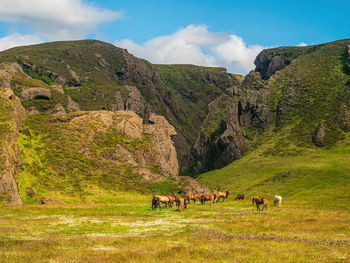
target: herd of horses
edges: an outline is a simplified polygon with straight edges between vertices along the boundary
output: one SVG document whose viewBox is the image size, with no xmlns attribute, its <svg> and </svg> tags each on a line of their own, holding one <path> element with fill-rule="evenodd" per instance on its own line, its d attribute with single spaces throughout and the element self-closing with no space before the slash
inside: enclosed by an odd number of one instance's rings
<svg viewBox="0 0 350 263">
<path fill-rule="evenodd" d="M 182 211 L 187 208 L 187 204 L 189 204 L 192 200 L 195 204 L 197 200 L 200 201 L 202 205 L 205 205 L 205 202 L 209 201 L 210 204 L 219 202 L 220 198 L 224 201 L 227 199 L 231 192 L 228 189 L 224 192 L 218 192 L 214 189 L 213 194 L 192 194 L 184 195 L 177 197 L 171 194 L 163 195 L 155 195 L 152 199 L 152 210 L 156 210 L 158 207 L 161 211 L 162 206 L 166 208 L 168 207 L 172 208 L 175 203 L 177 206 L 178 210 Z M 264 208 L 268 211 L 268 199 L 263 197 L 256 196 L 252 196 L 251 199 L 253 205 L 255 204 L 258 210 L 264 210 Z M 282 197 L 276 195 L 274 199 L 274 206 L 280 206 L 282 202 Z M 235 200 L 244 200 L 245 195 L 240 193 L 236 196 Z M 262 209 L 260 209 L 260 205 L 262 205 Z"/>
</svg>

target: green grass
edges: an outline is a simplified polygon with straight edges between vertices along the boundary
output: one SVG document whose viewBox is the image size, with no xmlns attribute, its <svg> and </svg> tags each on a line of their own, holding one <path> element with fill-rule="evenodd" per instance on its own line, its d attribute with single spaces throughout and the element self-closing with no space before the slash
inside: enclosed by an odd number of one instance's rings
<svg viewBox="0 0 350 263">
<path fill-rule="evenodd" d="M 337 262 L 350 260 L 349 242 L 340 240 L 350 240 L 349 210 L 326 210 L 311 208 L 300 208 L 298 200 L 286 199 L 280 208 L 271 207 L 267 212 L 257 212 L 249 200 L 239 201 L 231 201 L 211 205 L 189 204 L 187 210 L 179 213 L 175 208 L 151 211 L 151 196 L 146 196 L 121 192 L 116 195 L 116 204 L 99 204 L 87 203 L 53 206 L 28 205 L 13 207 L 0 206 L 0 252 L 1 262 L 45 262 L 56 261 L 61 262 L 74 261 L 97 262 L 226 262 Z"/>
<path fill-rule="evenodd" d="M 305 206 L 312 204 L 318 207 L 327 208 L 337 207 L 346 208 L 350 193 L 348 190 L 350 186 L 350 167 L 348 157 L 350 153 L 350 139 L 349 137 L 328 149 L 312 148 L 302 148 L 292 144 L 284 144 L 282 150 L 275 152 L 277 145 L 283 138 L 274 137 L 268 140 L 257 149 L 250 152 L 240 159 L 221 169 L 211 171 L 201 175 L 197 178 L 199 182 L 207 184 L 211 189 L 215 189 L 219 188 L 224 191 L 227 188 L 250 195 L 254 195 L 265 196 L 271 199 L 277 194 L 287 198 L 295 198 L 299 199 L 301 203 L 305 202 Z M 332 203 L 331 207 L 327 207 L 329 203 Z"/>
<path fill-rule="evenodd" d="M 27 116 L 23 121 L 23 128 L 29 128 L 32 137 L 20 134 L 18 142 L 22 149 L 22 172 L 19 176 L 19 187 L 21 197 L 24 203 L 35 203 L 26 194 L 26 187 L 32 187 L 39 197 L 47 197 L 56 198 L 65 202 L 94 201 L 102 202 L 114 200 L 114 192 L 122 190 L 136 191 L 146 193 L 161 191 L 168 192 L 179 188 L 179 184 L 169 180 L 148 185 L 141 180 L 142 176 L 134 171 L 135 167 L 129 163 L 128 157 L 116 152 L 117 147 L 121 146 L 131 154 L 136 163 L 142 155 L 145 160 L 145 168 L 154 173 L 160 174 L 160 165 L 157 161 L 155 151 L 152 144 L 150 135 L 143 135 L 142 139 L 131 139 L 117 130 L 117 118 L 125 118 L 129 117 L 110 113 L 112 122 L 110 127 L 106 127 L 99 117 L 95 117 L 86 112 L 75 112 L 69 114 L 57 116 L 40 114 Z"/>
</svg>

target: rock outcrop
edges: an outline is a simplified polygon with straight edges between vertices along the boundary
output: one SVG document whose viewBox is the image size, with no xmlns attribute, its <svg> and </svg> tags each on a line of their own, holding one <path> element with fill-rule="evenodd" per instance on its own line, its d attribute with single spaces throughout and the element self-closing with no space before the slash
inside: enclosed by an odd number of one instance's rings
<svg viewBox="0 0 350 263">
<path fill-rule="evenodd" d="M 313 135 L 312 139 L 314 143 L 317 147 L 321 147 L 325 146 L 325 138 L 326 134 L 325 127 L 323 124 L 319 124 L 315 130 L 314 134 Z"/>
<path fill-rule="evenodd" d="M 170 176 L 174 176 L 178 175 L 179 171 L 179 167 L 178 163 L 177 154 L 174 144 L 171 137 L 177 134 L 173 126 L 171 126 L 165 118 L 161 116 L 151 113 L 151 114 L 148 120 L 151 123 L 144 125 L 144 133 L 152 136 L 151 142 L 155 149 L 159 154 L 159 162 L 161 166 L 161 170 L 163 174 Z"/>
<path fill-rule="evenodd" d="M 46 88 L 37 87 L 35 88 L 31 88 L 23 89 L 18 95 L 21 100 L 30 101 L 36 99 L 50 100 L 51 99 L 51 95 L 50 90 Z"/>
<path fill-rule="evenodd" d="M 127 101 L 125 103 L 125 110 L 130 110 L 136 112 L 140 117 L 144 116 L 145 108 L 145 100 L 138 89 L 135 86 L 131 86 L 127 85 L 125 87 L 129 92 Z"/>
<path fill-rule="evenodd" d="M 260 72 L 262 79 L 267 80 L 278 71 L 289 65 L 292 61 L 296 59 L 300 56 L 314 50 L 313 47 L 280 47 L 281 48 L 266 49 L 259 53 L 254 62 L 255 66 L 256 66 L 255 71 Z"/>
<path fill-rule="evenodd" d="M 19 145 L 17 143 L 18 135 L 21 125 L 21 120 L 25 113 L 24 109 L 21 104 L 19 99 L 14 94 L 10 88 L 0 88 L 0 110 L 1 108 L 0 127 L 1 136 L 0 141 L 0 192 L 2 196 L 7 196 L 9 204 L 17 205 L 22 204 L 19 193 L 17 179 L 21 171 L 21 153 Z"/>
<path fill-rule="evenodd" d="M 191 151 L 191 160 L 194 165 L 194 173 L 196 174 L 215 169 L 220 168 L 228 164 L 237 159 L 241 158 L 245 152 L 246 148 L 241 130 L 239 125 L 238 102 L 237 100 L 226 95 L 223 95 L 209 104 L 209 112 L 203 124 L 198 137 Z"/>
</svg>

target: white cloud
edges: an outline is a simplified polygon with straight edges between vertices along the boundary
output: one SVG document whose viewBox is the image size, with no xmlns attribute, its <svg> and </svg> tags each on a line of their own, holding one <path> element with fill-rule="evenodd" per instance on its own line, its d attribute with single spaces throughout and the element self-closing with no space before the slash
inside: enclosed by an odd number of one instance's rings
<svg viewBox="0 0 350 263">
<path fill-rule="evenodd" d="M 308 44 L 304 42 L 300 42 L 297 46 L 303 47 L 304 46 L 308 46 Z"/>
<path fill-rule="evenodd" d="M 224 33 L 218 33 L 210 32 L 205 25 L 190 25 L 185 28 L 182 28 L 173 34 L 170 35 L 157 37 L 141 44 L 138 44 L 128 39 L 124 39 L 120 41 L 115 41 L 115 45 L 123 48 L 127 48 L 129 52 L 137 56 L 147 59 L 154 63 L 175 64 L 193 64 L 207 66 L 222 66 L 227 68 L 229 72 L 240 73 L 244 74 L 254 68 L 254 60 L 256 56 L 264 47 L 257 45 L 247 46 L 241 37 Z"/>
<path fill-rule="evenodd" d="M 17 34 L 13 34 L 0 38 L 0 51 L 13 47 L 18 46 L 28 45 L 35 44 L 43 42 L 43 40 L 38 37 L 31 35 L 22 35 L 15 33 Z"/>
<path fill-rule="evenodd" d="M 90 4 L 85 3 L 81 0 L 1 0 L 0 11 L 0 21 L 1 21 L 23 24 L 27 26 L 29 30 L 38 35 L 52 40 L 65 39 L 76 39 L 81 38 L 96 28 L 101 22 L 112 21 L 123 16 L 122 12 L 118 12 L 106 9 L 99 8 Z"/>
</svg>

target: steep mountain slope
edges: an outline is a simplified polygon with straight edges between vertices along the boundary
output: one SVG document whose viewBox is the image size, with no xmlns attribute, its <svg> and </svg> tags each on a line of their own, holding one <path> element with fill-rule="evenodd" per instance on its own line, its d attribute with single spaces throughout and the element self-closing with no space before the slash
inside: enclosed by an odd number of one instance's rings
<svg viewBox="0 0 350 263">
<path fill-rule="evenodd" d="M 309 195 L 311 199 L 315 199 L 317 194 L 322 198 L 334 198 L 338 200 L 349 197 L 348 189 L 350 182 L 350 171 L 347 160 L 349 150 L 348 137 L 349 128 L 350 84 L 350 73 L 348 69 L 350 39 L 346 39 L 320 45 L 308 47 L 277 48 L 263 51 L 256 59 L 256 70 L 249 73 L 242 84 L 238 98 L 238 118 L 248 152 L 241 160 L 235 162 L 220 170 L 216 170 L 200 176 L 199 180 L 214 187 L 227 185 L 234 189 L 252 194 L 263 193 L 271 195 L 278 192 L 288 196 L 298 196 Z"/>
<path fill-rule="evenodd" d="M 25 73 L 18 62 L 3 62 L 0 66 L 0 102 L 1 109 L 0 172 L 0 202 L 15 204 L 28 203 L 37 201 L 44 202 L 72 201 L 95 200 L 112 200 L 116 191 L 136 191 L 146 193 L 154 192 L 164 194 L 170 192 L 175 193 L 179 191 L 208 192 L 207 188 L 190 178 L 178 177 L 179 168 L 176 150 L 172 138 L 177 133 L 164 117 L 151 112 L 143 119 L 133 111 L 122 110 L 114 111 L 81 111 L 79 106 L 67 94 L 60 84 L 49 85 L 42 76 L 34 78 Z"/>
<path fill-rule="evenodd" d="M 55 42 L 11 49 L 0 53 L 0 61 L 15 62 L 19 63 L 27 74 L 36 79 L 42 80 L 48 84 L 62 85 L 65 93 L 77 103 L 81 110 L 132 110 L 142 117 L 147 117 L 151 111 L 163 115 L 177 129 L 177 134 L 174 139 L 178 154 L 181 168 L 187 164 L 189 159 L 189 150 L 195 141 L 198 129 L 205 117 L 208 103 L 224 93 L 227 88 L 240 85 L 235 75 L 226 73 L 226 69 L 218 68 L 209 68 L 187 65 L 168 66 L 164 65 L 154 65 L 144 60 L 134 57 L 125 50 L 103 42 L 92 40 Z"/>
</svg>

